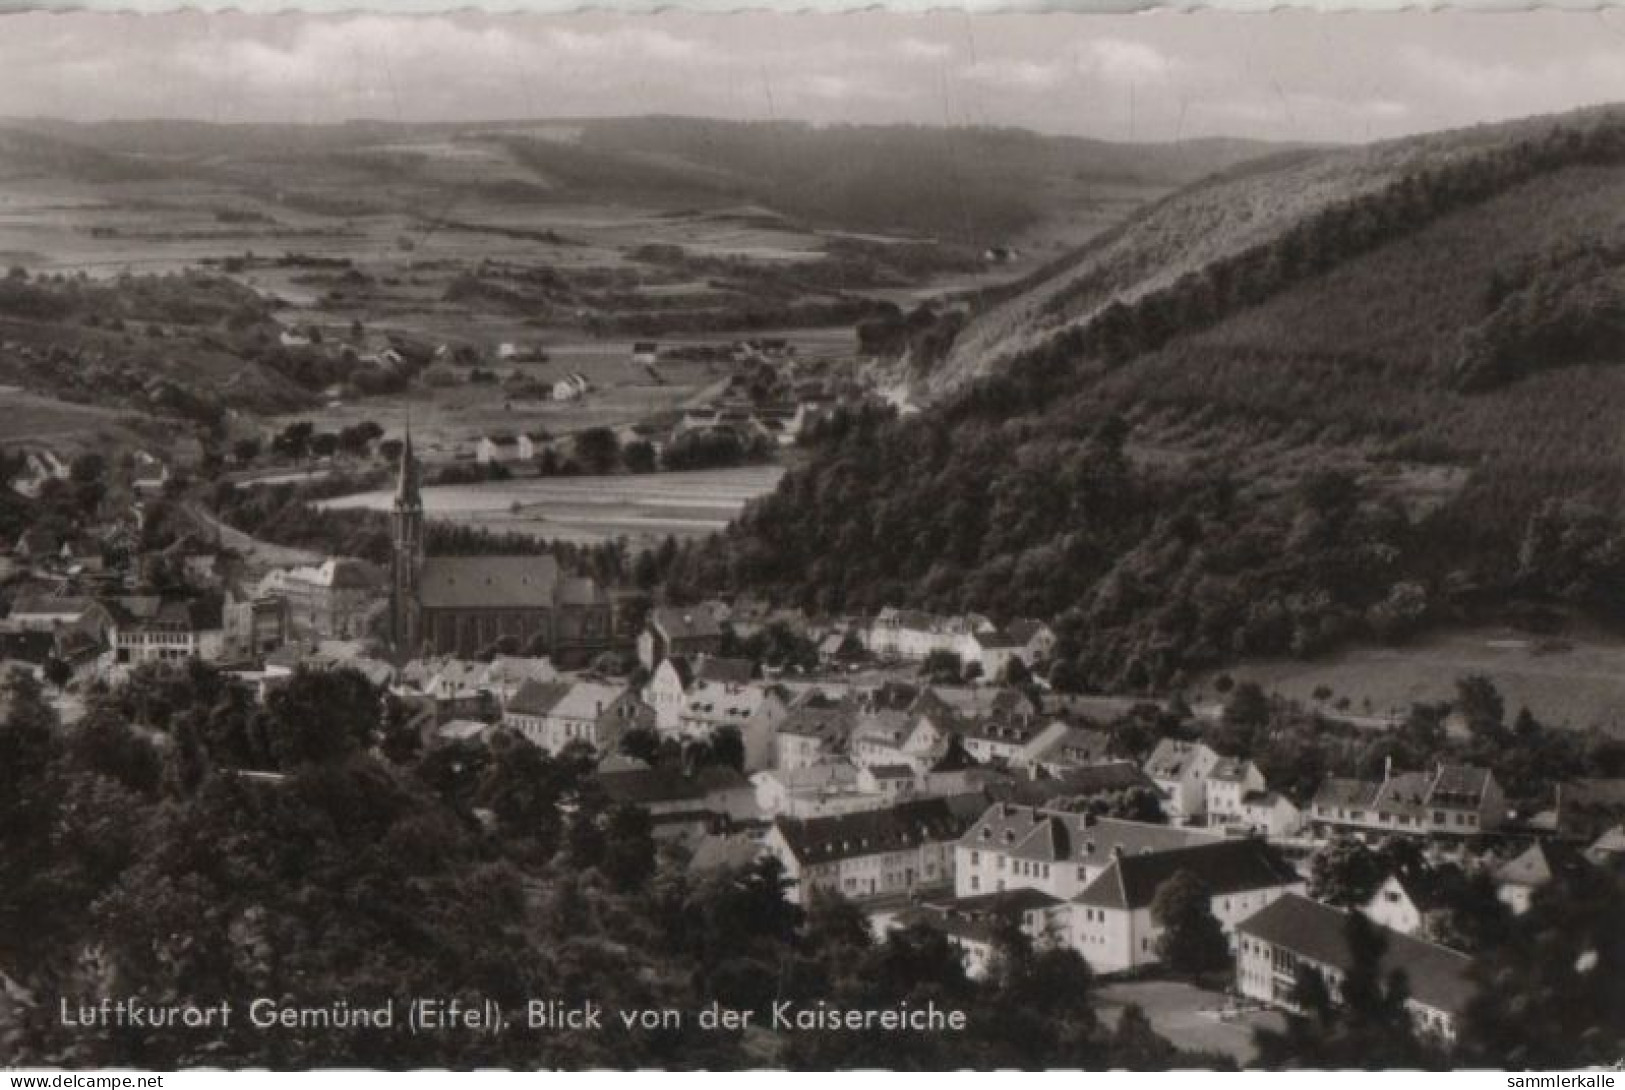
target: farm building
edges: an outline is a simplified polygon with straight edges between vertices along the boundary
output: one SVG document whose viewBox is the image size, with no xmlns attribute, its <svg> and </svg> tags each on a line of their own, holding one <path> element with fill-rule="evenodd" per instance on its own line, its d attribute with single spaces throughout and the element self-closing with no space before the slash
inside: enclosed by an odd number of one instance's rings
<svg viewBox="0 0 1625 1090">
<path fill-rule="evenodd" d="M 507 433 L 498 433 L 482 437 L 477 446 L 477 460 L 482 464 L 505 464 L 517 461 L 523 457 L 519 438 Z"/>
<path fill-rule="evenodd" d="M 659 347 L 656 342 L 636 342 L 632 347 L 630 357 L 630 364 L 641 366 L 649 366 L 658 362 Z"/>
<path fill-rule="evenodd" d="M 555 382 L 552 393 L 554 401 L 568 401 L 582 398 L 591 388 L 591 384 L 585 376 L 578 372 L 574 372 Z"/>
</svg>

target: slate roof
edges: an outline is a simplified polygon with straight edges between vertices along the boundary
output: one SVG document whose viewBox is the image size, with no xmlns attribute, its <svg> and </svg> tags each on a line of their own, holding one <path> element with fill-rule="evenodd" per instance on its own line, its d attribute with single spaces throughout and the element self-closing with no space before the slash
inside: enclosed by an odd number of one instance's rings
<svg viewBox="0 0 1625 1090">
<path fill-rule="evenodd" d="M 1249 837 L 1225 839 L 1179 848 L 1136 855 L 1125 854 L 1115 860 L 1074 899 L 1077 903 L 1095 907 L 1131 910 L 1149 907 L 1162 884 L 1184 870 L 1193 874 L 1215 896 L 1295 885 L 1304 880 L 1281 854 L 1263 840 Z"/>
<path fill-rule="evenodd" d="M 827 863 L 890 851 L 906 850 L 930 842 L 945 842 L 957 839 L 971 820 L 970 811 L 982 807 L 981 796 L 934 798 L 907 802 L 885 809 L 806 819 L 776 818 L 774 824 L 796 859 L 804 865 Z"/>
<path fill-rule="evenodd" d="M 1127 856 L 1162 851 L 1216 839 L 1212 834 L 1163 825 L 1047 810 L 1001 802 L 990 805 L 960 840 L 967 847 L 1000 852 L 1019 858 L 1040 862 L 1082 862 L 1105 863 L 1117 849 Z"/>
<path fill-rule="evenodd" d="M 1197 757 L 1199 751 L 1207 748 L 1204 743 L 1165 738 L 1160 741 L 1144 764 L 1147 774 L 1157 779 L 1178 779 L 1184 775 L 1191 761 Z"/>
<path fill-rule="evenodd" d="M 60 596 L 36 593 L 30 593 L 17 596 L 9 615 L 13 619 L 23 615 L 54 615 L 83 614 L 93 603 L 93 599 L 86 596 Z"/>
<path fill-rule="evenodd" d="M 559 579 L 557 560 L 548 556 L 470 556 L 466 557 L 431 557 L 424 560 L 420 573 L 419 601 L 426 609 L 521 609 L 552 608 Z"/>
<path fill-rule="evenodd" d="M 1289 950 L 1302 958 L 1346 972 L 1351 964 L 1346 935 L 1348 912 L 1289 892 L 1236 926 L 1238 933 Z M 1475 991 L 1470 975 L 1473 960 L 1465 954 L 1373 924 L 1388 944 L 1379 965 L 1384 976 L 1396 970 L 1406 973 L 1411 997 L 1422 1005 L 1452 1014 L 1462 1013 Z"/>
<path fill-rule="evenodd" d="M 1108 756 L 1111 746 L 1111 737 L 1107 732 L 1086 728 L 1053 723 L 1045 731 L 1057 726 L 1063 727 L 1050 741 L 1042 741 L 1042 735 L 1035 741 L 1037 748 L 1030 754 L 1034 761 L 1049 763 L 1069 763 L 1089 766 L 1101 761 Z"/>
<path fill-rule="evenodd" d="M 803 705 L 793 707 L 779 725 L 775 733 L 816 738 L 832 744 L 844 744 L 853 732 L 856 722 L 856 715 L 852 709 L 844 705 L 821 707 Z"/>
</svg>

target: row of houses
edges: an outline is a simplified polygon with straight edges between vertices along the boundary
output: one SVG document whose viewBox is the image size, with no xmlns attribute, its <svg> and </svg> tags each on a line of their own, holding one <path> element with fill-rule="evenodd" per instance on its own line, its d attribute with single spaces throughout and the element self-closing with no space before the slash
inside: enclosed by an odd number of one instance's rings
<svg viewBox="0 0 1625 1090">
<path fill-rule="evenodd" d="M 888 607 L 880 611 L 864 631 L 865 648 L 876 657 L 921 663 L 935 655 L 953 655 L 963 664 L 977 663 L 984 677 L 999 677 L 1017 658 L 1030 668 L 1049 659 L 1053 653 L 1056 636 L 1046 623 L 1030 620 L 1017 620 L 1002 628 L 980 614 L 946 616 Z"/>
</svg>

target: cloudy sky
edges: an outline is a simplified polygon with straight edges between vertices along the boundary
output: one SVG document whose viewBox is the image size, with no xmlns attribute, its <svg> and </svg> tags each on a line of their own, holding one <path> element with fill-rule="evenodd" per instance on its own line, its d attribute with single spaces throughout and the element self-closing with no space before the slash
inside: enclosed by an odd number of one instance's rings
<svg viewBox="0 0 1625 1090">
<path fill-rule="evenodd" d="M 1625 99 L 1625 10 L 1612 12 L 1358 15 L 1170 13 L 1115 16 L 921 14 L 774 15 L 336 16 L 15 14 L 0 16 L 0 116 L 56 116 L 77 119 L 181 117 L 223 121 L 461 120 L 671 113 L 742 119 L 1018 125 L 1048 132 L 1157 141 L 1217 134 L 1294 140 L 1363 140 Z"/>
</svg>

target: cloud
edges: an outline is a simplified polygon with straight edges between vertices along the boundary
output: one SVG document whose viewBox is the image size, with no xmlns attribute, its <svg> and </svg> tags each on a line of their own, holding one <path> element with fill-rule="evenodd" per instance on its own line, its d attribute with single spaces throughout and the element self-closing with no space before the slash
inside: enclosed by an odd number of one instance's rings
<svg viewBox="0 0 1625 1090">
<path fill-rule="evenodd" d="M 1069 75 L 1065 66 L 1057 62 L 1043 62 L 1009 57 L 980 60 L 963 68 L 958 75 L 966 81 L 998 89 L 1033 91 L 1049 89 L 1062 83 Z"/>
<path fill-rule="evenodd" d="M 1138 82 L 1153 78 L 1168 76 L 1184 65 L 1143 42 L 1113 38 L 1091 40 L 1079 50 L 1076 60 L 1080 70 L 1114 83 Z"/>
</svg>

